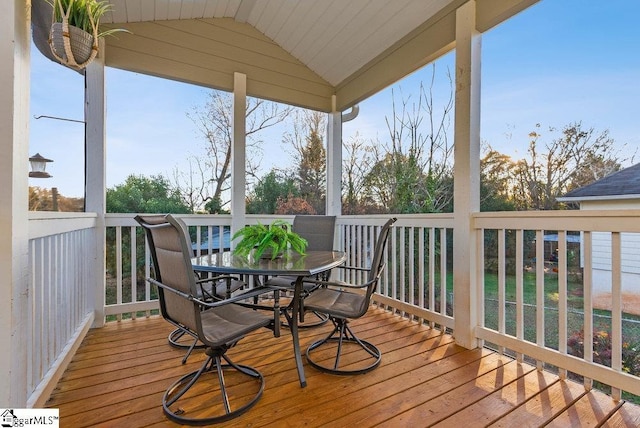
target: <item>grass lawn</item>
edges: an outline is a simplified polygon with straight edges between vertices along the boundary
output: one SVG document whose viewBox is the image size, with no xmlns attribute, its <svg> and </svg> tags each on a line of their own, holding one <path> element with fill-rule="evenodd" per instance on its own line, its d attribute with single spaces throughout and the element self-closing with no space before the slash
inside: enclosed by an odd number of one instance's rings
<svg viewBox="0 0 640 428">
<path fill-rule="evenodd" d="M 558 303 L 559 299 L 557 275 L 545 275 L 544 282 L 544 330 L 545 346 L 558 350 L 559 328 L 559 320 Z M 535 343 L 537 339 L 536 323 L 537 319 L 536 280 L 535 273 L 525 272 L 523 280 L 523 327 L 524 339 Z M 569 282 L 567 284 L 567 337 L 571 343 L 571 337 L 579 334 L 583 330 L 585 313 L 584 312 L 583 286 L 582 282 Z M 485 273 L 485 325 L 490 328 L 498 329 L 498 278 L 496 274 Z M 507 276 L 505 282 L 505 333 L 516 336 L 516 288 L 514 276 Z M 622 326 L 623 342 L 630 343 L 633 348 L 640 346 L 640 317 L 629 314 L 623 314 Z M 601 332 L 611 332 L 611 311 L 593 309 L 594 334 L 602 336 Z M 623 350 L 623 358 L 631 367 L 624 366 L 633 374 L 639 375 L 637 358 L 632 355 L 637 353 Z M 624 398 L 640 404 L 640 397 L 625 393 Z M 600 352 L 607 350 L 596 346 L 593 351 Z M 607 392 L 608 387 L 604 385 L 596 385 Z M 628 361 L 624 358 L 629 355 Z M 611 347 L 609 342 L 606 346 Z"/>
</svg>

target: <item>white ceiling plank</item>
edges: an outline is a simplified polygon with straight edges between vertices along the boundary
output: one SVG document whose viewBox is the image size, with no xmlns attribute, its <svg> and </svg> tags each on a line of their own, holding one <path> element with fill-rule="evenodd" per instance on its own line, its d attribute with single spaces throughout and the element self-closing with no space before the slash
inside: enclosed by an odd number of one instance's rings
<svg viewBox="0 0 640 428">
<path fill-rule="evenodd" d="M 204 18 L 204 12 L 206 5 L 206 0 L 193 0 L 192 17 L 197 19 L 200 18 Z"/>
<path fill-rule="evenodd" d="M 261 18 L 263 14 L 267 8 L 268 2 L 264 1 L 259 1 L 254 5 L 248 18 L 247 23 L 251 25 L 257 29 L 257 24 Z"/>
<path fill-rule="evenodd" d="M 252 11 L 256 4 L 256 0 L 235 0 L 231 3 L 234 3 L 234 11 L 227 10 L 227 16 L 232 17 L 238 22 L 246 23 Z"/>
<path fill-rule="evenodd" d="M 386 4 L 375 16 L 369 17 L 367 26 L 365 20 L 356 19 L 361 25 L 361 31 L 349 34 L 343 33 L 344 39 L 348 38 L 349 42 L 343 43 L 342 48 L 338 54 L 327 57 L 318 65 L 318 73 L 330 81 L 340 81 L 366 64 L 389 47 L 397 40 L 402 38 L 439 10 L 438 2 L 425 2 L 410 0 L 402 3 Z M 336 49 L 336 45 L 330 49 Z"/>
<path fill-rule="evenodd" d="M 168 4 L 169 0 L 156 0 L 155 3 L 155 20 L 167 20 L 168 18 Z"/>
<path fill-rule="evenodd" d="M 112 5 L 112 22 L 118 22 L 122 23 L 127 22 L 127 5 L 125 0 L 111 0 L 110 2 Z M 105 19 L 103 22 L 107 22 Z"/>
<path fill-rule="evenodd" d="M 127 14 L 127 22 L 140 22 L 142 13 L 141 3 L 140 0 L 127 0 L 127 4 L 126 8 Z"/>
<path fill-rule="evenodd" d="M 325 8 L 329 5 L 329 1 L 319 6 L 312 2 L 299 2 L 292 11 L 288 20 L 275 37 L 276 40 L 281 40 L 285 43 L 280 46 L 289 52 L 293 50 L 305 33 L 313 24 L 315 20 L 314 16 L 311 12 L 316 8 L 320 7 L 319 13 L 324 14 Z"/>
<path fill-rule="evenodd" d="M 362 1 L 350 1 L 347 5 L 333 21 L 327 24 L 327 34 L 310 45 L 306 53 L 302 55 L 302 61 L 309 65 L 314 64 L 313 68 L 320 76 L 325 77 L 326 63 L 336 47 L 343 47 L 350 42 L 348 35 L 350 31 L 359 31 L 359 26 L 355 23 L 354 18 L 363 9 L 364 5 Z M 341 68 L 345 65 L 341 63 Z"/>
<path fill-rule="evenodd" d="M 216 0 L 206 0 L 204 8 L 203 15 L 206 18 L 212 18 L 214 17 L 214 13 L 217 6 L 218 1 Z"/>
<path fill-rule="evenodd" d="M 214 10 L 212 18 L 213 17 L 220 18 L 225 17 L 225 15 L 228 5 L 228 0 L 217 0 L 215 9 Z"/>
<path fill-rule="evenodd" d="M 180 17 L 182 3 L 182 0 L 169 0 L 168 9 L 167 20 L 179 19 Z"/>
<path fill-rule="evenodd" d="M 140 17 L 141 21 L 148 21 L 156 19 L 155 16 L 156 0 L 141 0 L 141 15 Z"/>
<path fill-rule="evenodd" d="M 180 11 L 180 19 L 192 19 L 194 18 L 193 13 L 193 9 L 194 5 L 193 0 L 182 0 Z"/>
<path fill-rule="evenodd" d="M 379 34 L 384 40 L 392 40 L 389 33 L 391 24 L 400 7 L 406 6 L 407 0 L 398 0 L 394 3 L 376 1 L 378 8 L 372 15 L 373 7 L 361 9 L 351 20 L 358 22 L 358 26 L 345 26 L 337 37 L 332 40 L 332 44 L 326 47 L 330 52 L 341 46 L 339 54 L 329 57 L 323 54 L 322 61 L 318 62 L 319 73 L 324 76 L 332 76 L 331 80 L 341 79 L 341 76 L 346 75 L 347 69 L 351 71 L 358 68 L 369 60 L 362 62 L 363 57 L 373 58 L 371 51 L 382 51 L 380 43 L 376 44 L 370 43 L 363 47 L 361 43 Z M 357 50 L 364 48 L 365 52 Z M 407 32 L 414 28 L 407 28 Z M 400 6 L 394 9 L 394 5 Z M 341 70 L 335 70 L 337 66 Z"/>
<path fill-rule="evenodd" d="M 297 33 L 295 36 L 296 40 L 296 44 L 292 48 L 291 52 L 295 57 L 309 55 L 309 47 L 316 45 L 316 43 L 324 37 L 328 27 L 335 21 L 336 17 L 340 15 L 346 3 L 338 0 L 338 2 L 323 2 L 326 6 L 326 8 L 320 16 L 315 16 L 311 25 L 310 25 L 305 32 L 303 27 L 299 29 L 302 30 L 302 34 Z"/>
<path fill-rule="evenodd" d="M 377 2 L 365 7 L 360 3 L 354 2 L 350 2 L 348 7 L 340 10 L 339 14 L 335 16 L 329 21 L 322 21 L 329 33 L 323 37 L 322 36 L 309 40 L 309 45 L 305 47 L 305 51 L 303 54 L 306 63 L 313 63 L 322 64 L 326 61 L 324 57 L 329 50 L 339 46 L 344 46 L 350 42 L 351 33 L 356 33 L 362 31 L 359 24 L 355 25 L 354 17 L 367 17 L 367 14 L 374 14 L 381 8 Z"/>
<path fill-rule="evenodd" d="M 272 6 L 275 12 L 268 26 L 264 28 L 258 28 L 263 34 L 275 41 L 275 37 L 289 17 L 292 11 L 299 1 L 297 0 L 271 0 Z"/>
</svg>

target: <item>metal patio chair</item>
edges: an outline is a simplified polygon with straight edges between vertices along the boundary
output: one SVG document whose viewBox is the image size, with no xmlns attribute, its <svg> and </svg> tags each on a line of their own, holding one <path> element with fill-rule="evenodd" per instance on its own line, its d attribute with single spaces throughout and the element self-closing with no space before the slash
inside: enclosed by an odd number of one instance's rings
<svg viewBox="0 0 640 428">
<path fill-rule="evenodd" d="M 198 295 L 202 300 L 210 302 L 230 297 L 232 293 L 246 286 L 246 284 L 238 278 L 230 275 L 223 275 L 211 276 L 204 273 L 197 273 L 196 283 L 198 286 Z M 184 328 L 176 327 L 168 336 L 168 341 L 171 346 L 182 349 L 187 349 L 182 361 L 184 365 L 194 349 L 202 349 L 207 346 L 199 342 L 195 333 Z M 150 224 L 161 223 L 165 221 L 165 215 L 139 215 L 134 218 L 138 223 L 142 225 L 141 221 Z M 187 227 L 182 221 L 180 224 L 188 243 L 190 240 Z M 150 237 L 147 230 L 147 237 Z"/>
<path fill-rule="evenodd" d="M 377 239 L 369 268 L 365 268 L 349 266 L 339 266 L 338 269 L 358 272 L 367 272 L 367 281 L 361 284 L 354 284 L 338 281 L 313 281 L 321 286 L 303 300 L 304 310 L 327 314 L 334 325 L 333 331 L 326 337 L 313 343 L 307 348 L 306 357 L 310 365 L 322 371 L 345 375 L 365 373 L 377 367 L 381 361 L 381 352 L 376 346 L 369 342 L 358 338 L 348 325 L 349 320 L 361 317 L 367 312 L 370 304 L 371 297 L 375 290 L 384 267 L 384 251 L 391 227 L 395 222 L 397 218 L 390 218 L 380 231 Z M 352 368 L 341 368 L 340 364 L 344 349 L 346 345 L 350 345 L 353 349 L 364 350 L 365 358 Z M 334 354 L 333 344 L 337 345 L 334 356 L 330 357 L 328 353 Z M 332 350 L 324 353 L 319 351 L 328 349 Z"/>
<path fill-rule="evenodd" d="M 316 215 L 296 215 L 293 220 L 292 231 L 298 234 L 308 242 L 306 251 L 330 251 L 334 249 L 334 240 L 336 216 Z M 290 276 L 277 276 L 269 279 L 265 285 L 288 289 L 292 288 L 297 278 Z M 328 321 L 328 315 L 317 312 L 310 313 L 318 319 L 314 320 L 307 320 L 298 326 L 302 328 L 313 327 L 324 324 Z M 304 293 L 303 298 L 307 296 L 319 286 L 314 283 L 305 281 L 303 284 Z M 330 272 L 325 272 L 321 278 L 311 278 L 327 280 L 330 276 Z"/>
<path fill-rule="evenodd" d="M 148 237 L 156 278 L 147 278 L 150 283 L 158 286 L 161 313 L 166 320 L 177 327 L 193 332 L 206 347 L 207 358 L 200 369 L 181 377 L 166 390 L 162 399 L 163 411 L 169 419 L 180 424 L 201 425 L 222 422 L 236 417 L 250 409 L 261 397 L 264 387 L 264 379 L 261 373 L 254 368 L 232 362 L 226 354 L 227 350 L 233 347 L 247 334 L 273 324 L 273 316 L 237 304 L 246 299 L 250 300 L 262 290 L 248 290 L 239 295 L 215 301 L 205 301 L 201 297 L 191 263 L 191 251 L 182 228 L 183 223 L 169 214 L 160 219 L 156 216 L 147 221 L 145 216 L 139 216 L 135 219 L 144 227 Z M 225 373 L 234 372 L 248 379 L 241 389 L 231 397 L 225 383 Z M 202 387 L 190 389 L 199 382 L 205 383 L 209 377 L 217 378 L 217 384 L 213 383 L 203 394 Z M 219 396 L 219 403 L 204 397 L 210 394 Z"/>
</svg>

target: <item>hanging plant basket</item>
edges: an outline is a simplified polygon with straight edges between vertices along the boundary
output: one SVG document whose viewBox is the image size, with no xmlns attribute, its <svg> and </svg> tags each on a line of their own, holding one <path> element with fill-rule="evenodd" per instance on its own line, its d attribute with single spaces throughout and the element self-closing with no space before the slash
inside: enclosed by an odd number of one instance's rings
<svg viewBox="0 0 640 428">
<path fill-rule="evenodd" d="M 61 62 L 67 65 L 71 65 L 78 68 L 83 68 L 94 58 L 97 53 L 98 49 L 97 43 L 93 43 L 95 39 L 93 35 L 75 26 L 68 25 L 67 37 L 63 29 L 64 24 L 60 22 L 54 22 L 51 28 L 51 45 L 52 51 Z M 69 47 L 66 46 L 66 41 L 68 41 Z"/>
<path fill-rule="evenodd" d="M 116 32 L 129 32 L 125 29 L 118 28 L 99 31 L 100 19 L 106 12 L 111 10 L 111 4 L 106 0 L 45 0 L 52 6 L 52 23 L 49 42 L 53 56 L 63 64 L 76 69 L 83 69 L 98 55 L 98 41 L 100 37 L 111 35 Z"/>
</svg>

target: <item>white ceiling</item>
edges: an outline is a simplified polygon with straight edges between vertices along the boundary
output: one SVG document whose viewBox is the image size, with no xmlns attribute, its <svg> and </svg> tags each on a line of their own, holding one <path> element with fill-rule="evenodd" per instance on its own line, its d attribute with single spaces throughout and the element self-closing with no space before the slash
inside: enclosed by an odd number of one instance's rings
<svg viewBox="0 0 640 428">
<path fill-rule="evenodd" d="M 183 19 L 214 18 L 232 18 L 239 22 L 248 23 L 292 55 L 329 83 L 336 86 L 434 15 L 444 7 L 456 2 L 450 0 L 224 0 L 110 0 L 114 11 L 103 19 L 103 23 L 126 23 Z"/>
<path fill-rule="evenodd" d="M 106 40 L 105 65 L 231 92 L 234 87 L 234 72 L 247 77 L 247 95 L 322 111 L 344 111 L 455 48 L 456 38 L 456 15 L 458 8 L 469 2 L 475 3 L 476 29 L 481 33 L 508 19 L 539 0 L 109 0 L 114 9 L 101 22 L 113 28 L 123 27 L 131 31 Z M 48 0 L 31 0 L 43 3 Z"/>
</svg>

